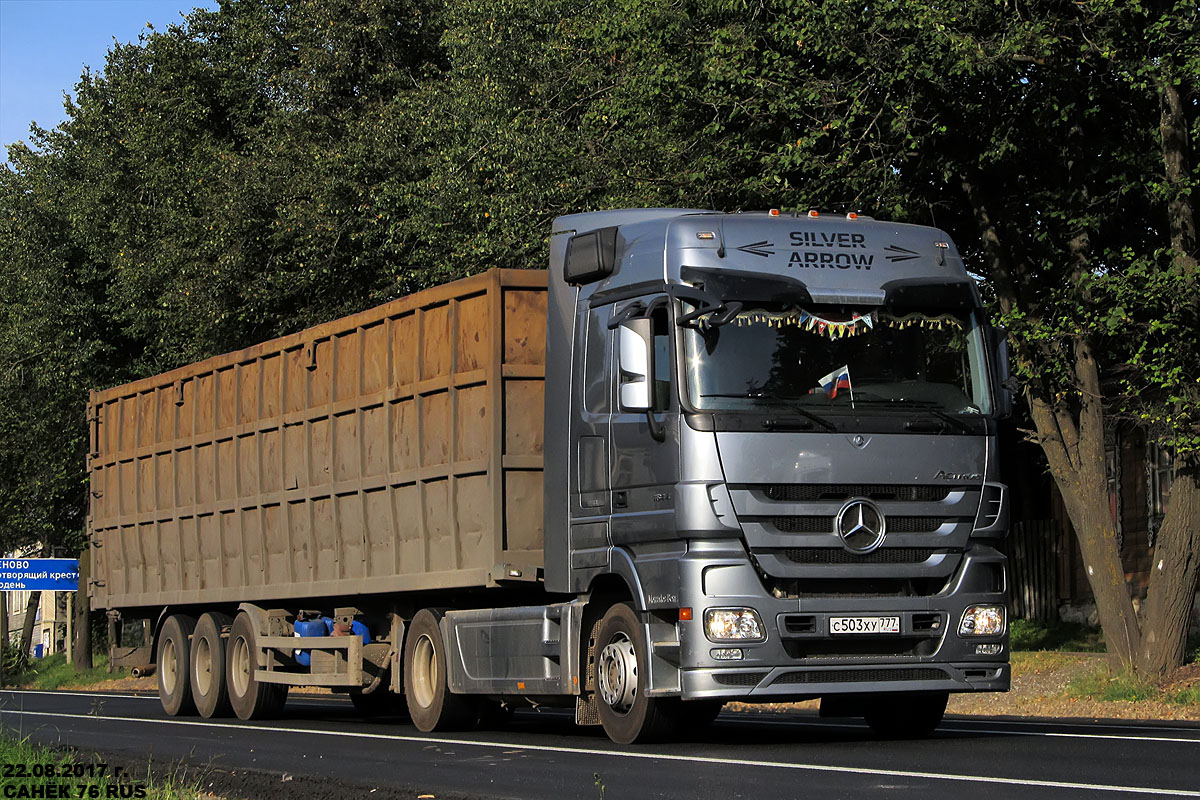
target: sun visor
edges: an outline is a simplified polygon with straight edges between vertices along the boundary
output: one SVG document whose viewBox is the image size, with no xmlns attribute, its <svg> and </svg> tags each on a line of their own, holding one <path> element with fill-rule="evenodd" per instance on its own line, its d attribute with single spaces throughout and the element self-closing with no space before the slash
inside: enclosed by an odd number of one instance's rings
<svg viewBox="0 0 1200 800">
<path fill-rule="evenodd" d="M 891 281 L 881 287 L 885 294 L 884 305 L 891 308 L 935 308 L 950 311 L 966 311 L 977 307 L 976 295 L 973 284 L 969 281 L 934 281 L 918 278 Z"/>
<path fill-rule="evenodd" d="M 813 299 L 806 284 L 789 276 L 775 273 L 762 273 L 740 270 L 711 269 L 683 266 L 680 271 L 680 277 L 684 281 L 724 300 L 759 301 L 805 304 L 811 303 Z"/>
</svg>

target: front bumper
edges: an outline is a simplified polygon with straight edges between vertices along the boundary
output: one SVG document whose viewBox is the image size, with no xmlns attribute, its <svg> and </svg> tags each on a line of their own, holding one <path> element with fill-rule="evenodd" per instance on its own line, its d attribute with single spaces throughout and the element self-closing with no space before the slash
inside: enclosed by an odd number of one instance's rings
<svg viewBox="0 0 1200 800">
<path fill-rule="evenodd" d="M 760 666 L 749 668 L 687 669 L 680 671 L 683 697 L 761 700 L 791 700 L 838 694 L 946 691 L 951 692 L 1008 691 L 1010 684 L 1010 664 L 1003 662 L 983 663 L 865 664 L 843 664 L 835 666 L 776 666 L 765 670 Z"/>
<path fill-rule="evenodd" d="M 685 698 L 701 698 L 783 700 L 838 694 L 890 692 L 956 692 L 1007 691 L 1010 684 L 1007 633 L 990 637 L 959 637 L 958 624 L 966 607 L 973 604 L 1006 604 L 1005 556 L 989 546 L 977 543 L 966 552 L 958 569 L 939 592 L 926 596 L 828 596 L 776 597 L 767 592 L 746 555 L 728 551 L 725 559 L 701 546 L 680 560 L 682 605 L 694 607 L 694 620 L 679 623 L 679 689 Z M 765 641 L 749 643 L 713 643 L 704 635 L 704 609 L 714 607 L 754 607 L 764 623 Z M 837 616 L 899 616 L 898 634 L 831 634 L 830 618 Z M 714 652 L 725 648 L 741 649 L 742 659 L 729 661 L 714 659 Z M 976 653 L 978 644 L 999 645 L 1000 652 Z"/>
</svg>

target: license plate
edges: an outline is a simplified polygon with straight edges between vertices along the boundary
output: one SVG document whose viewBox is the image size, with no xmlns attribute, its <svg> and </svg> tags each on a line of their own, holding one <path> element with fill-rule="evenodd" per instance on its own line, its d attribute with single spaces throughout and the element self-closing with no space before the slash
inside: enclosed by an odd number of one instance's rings
<svg viewBox="0 0 1200 800">
<path fill-rule="evenodd" d="M 900 618 L 896 616 L 856 616 L 852 617 L 829 617 L 829 630 L 831 634 L 898 634 L 900 630 Z"/>
</svg>

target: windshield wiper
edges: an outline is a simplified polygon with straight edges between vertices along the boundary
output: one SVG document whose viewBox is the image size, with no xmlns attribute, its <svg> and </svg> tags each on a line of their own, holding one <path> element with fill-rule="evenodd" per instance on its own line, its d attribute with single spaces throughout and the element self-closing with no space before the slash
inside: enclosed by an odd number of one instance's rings
<svg viewBox="0 0 1200 800">
<path fill-rule="evenodd" d="M 912 407 L 926 413 L 931 414 L 949 423 L 964 433 L 974 433 L 973 429 L 963 421 L 941 410 L 934 401 L 899 398 L 888 398 L 876 396 L 864 397 L 855 397 L 855 402 L 868 403 L 879 403 Z M 919 420 L 911 420 L 905 424 L 906 429 L 913 430 L 919 430 L 920 424 Z"/>
<path fill-rule="evenodd" d="M 797 402 L 783 399 L 745 394 L 723 393 L 704 393 L 699 396 L 706 398 L 721 398 L 750 399 L 772 405 L 785 407 L 830 431 L 837 431 L 836 426 L 820 416 L 800 406 Z M 768 420 L 764 422 L 764 427 L 782 428 L 784 423 L 777 420 Z"/>
<path fill-rule="evenodd" d="M 961 420 L 937 408 L 925 408 L 924 410 L 953 425 L 958 428 L 963 432 L 969 434 L 974 432 L 971 427 Z"/>
</svg>

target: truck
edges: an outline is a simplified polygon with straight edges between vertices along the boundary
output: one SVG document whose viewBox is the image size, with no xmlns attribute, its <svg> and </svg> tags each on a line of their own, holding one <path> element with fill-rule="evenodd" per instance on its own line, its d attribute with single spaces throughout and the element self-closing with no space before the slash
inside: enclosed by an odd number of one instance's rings
<svg viewBox="0 0 1200 800">
<path fill-rule="evenodd" d="M 579 725 L 599 725 L 617 743 L 647 742 L 712 722 L 724 703 L 819 700 L 822 716 L 862 718 L 882 736 L 925 736 L 939 725 L 950 693 L 1008 690 L 1007 562 L 1008 490 L 998 479 L 997 424 L 1011 409 L 1004 333 L 988 324 L 978 291 L 953 241 L 941 230 L 847 214 L 630 209 L 570 214 L 553 222 L 547 271 L 492 269 L 294 334 L 89 395 L 91 606 L 108 614 L 111 663 L 155 671 L 165 713 L 256 718 L 278 714 L 294 685 L 345 692 L 362 713 L 406 713 L 421 732 L 494 724 L 524 705 L 573 708 Z"/>
</svg>

